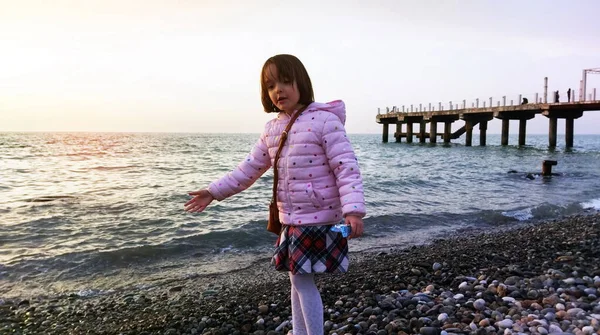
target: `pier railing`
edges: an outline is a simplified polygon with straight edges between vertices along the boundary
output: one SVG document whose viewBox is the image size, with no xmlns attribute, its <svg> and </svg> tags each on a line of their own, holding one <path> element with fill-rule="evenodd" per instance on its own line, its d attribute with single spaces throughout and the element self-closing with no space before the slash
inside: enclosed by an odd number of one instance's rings
<svg viewBox="0 0 600 335">
<path fill-rule="evenodd" d="M 520 105 L 525 103 L 540 104 L 544 103 L 567 102 L 597 101 L 596 88 L 593 88 L 592 92 L 584 99 L 578 91 L 571 88 L 570 96 L 567 91 L 559 92 L 559 96 L 556 100 L 554 93 L 548 95 L 548 93 L 542 94 L 538 92 L 507 95 L 493 97 L 487 97 L 468 99 L 452 99 L 445 101 L 422 103 L 406 105 L 395 105 L 391 107 L 377 108 L 378 114 L 397 113 L 429 112 L 442 111 L 448 111 L 472 108 L 482 108 L 512 106 Z"/>
</svg>

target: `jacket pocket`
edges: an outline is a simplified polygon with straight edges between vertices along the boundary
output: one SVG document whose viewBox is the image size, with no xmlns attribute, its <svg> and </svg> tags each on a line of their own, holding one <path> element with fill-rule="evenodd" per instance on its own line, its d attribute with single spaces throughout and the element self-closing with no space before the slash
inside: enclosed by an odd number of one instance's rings
<svg viewBox="0 0 600 335">
<path fill-rule="evenodd" d="M 324 204 L 321 196 L 314 188 L 312 184 L 313 183 L 307 183 L 307 187 L 306 192 L 308 195 L 312 203 L 316 208 L 320 208 L 324 206 Z"/>
</svg>

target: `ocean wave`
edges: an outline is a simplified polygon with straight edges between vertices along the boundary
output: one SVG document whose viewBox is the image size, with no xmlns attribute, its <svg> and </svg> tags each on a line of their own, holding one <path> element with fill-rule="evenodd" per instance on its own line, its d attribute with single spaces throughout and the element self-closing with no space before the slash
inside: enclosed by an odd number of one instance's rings
<svg viewBox="0 0 600 335">
<path fill-rule="evenodd" d="M 513 218 L 519 221 L 524 221 L 532 219 L 534 216 L 532 212 L 532 208 L 526 208 L 522 209 L 502 212 L 502 215 L 507 216 L 505 217 Z"/>
<path fill-rule="evenodd" d="M 108 154 L 107 152 L 103 151 L 83 151 L 79 152 L 69 153 L 58 155 L 59 156 L 76 157 L 81 156 L 103 156 Z"/>
<path fill-rule="evenodd" d="M 590 209 L 600 210 L 600 198 L 596 198 L 598 199 L 593 199 L 589 201 L 581 203 L 581 205 L 583 208 Z"/>
<path fill-rule="evenodd" d="M 120 170 L 124 170 L 141 167 L 137 165 L 129 165 L 127 166 L 100 166 L 88 168 L 88 170 L 96 170 L 105 171 Z"/>
<path fill-rule="evenodd" d="M 84 276 L 103 270 L 125 268 L 140 264 L 157 263 L 168 260 L 175 260 L 190 257 L 198 257 L 228 253 L 246 253 L 271 248 L 274 236 L 265 230 L 265 222 L 251 222 L 243 226 L 232 230 L 217 231 L 170 239 L 162 243 L 154 245 L 146 245 L 142 244 L 115 248 L 111 250 L 91 250 L 67 253 L 44 258 L 44 254 L 37 254 L 33 257 L 24 257 L 7 263 L 10 271 L 16 273 L 28 272 L 33 271 L 37 273 L 45 269 L 60 272 L 62 279 Z"/>
<path fill-rule="evenodd" d="M 65 195 L 61 196 L 43 196 L 32 198 L 28 198 L 21 201 L 28 202 L 32 202 L 37 203 L 44 202 L 48 202 L 66 199 L 73 199 L 77 198 L 74 196 Z"/>
<path fill-rule="evenodd" d="M 519 221 L 544 220 L 581 213 L 586 208 L 582 204 L 573 202 L 575 203 L 567 203 L 558 205 L 554 204 L 544 203 L 537 206 L 522 208 L 509 211 L 503 211 L 502 215 L 516 219 Z"/>
</svg>

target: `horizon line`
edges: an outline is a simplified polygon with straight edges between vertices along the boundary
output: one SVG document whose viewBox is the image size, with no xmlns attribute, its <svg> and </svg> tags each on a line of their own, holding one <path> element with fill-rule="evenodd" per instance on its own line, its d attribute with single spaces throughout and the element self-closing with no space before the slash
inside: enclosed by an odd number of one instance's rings
<svg viewBox="0 0 600 335">
<path fill-rule="evenodd" d="M 0 130 L 0 134 L 5 133 L 90 133 L 123 134 L 206 134 L 211 135 L 230 134 L 253 135 L 260 135 L 260 132 L 196 132 L 174 131 L 86 131 L 76 130 L 78 131 L 70 130 L 38 130 L 34 131 L 8 130 Z M 374 133 L 369 132 L 365 133 L 357 132 L 349 132 L 346 134 L 355 135 L 381 135 L 382 133 Z M 600 133 L 585 133 L 581 134 L 574 134 L 574 136 L 591 135 L 600 135 Z M 546 133 L 527 133 L 527 135 L 549 135 Z M 501 133 L 497 133 L 487 132 L 488 135 L 501 135 Z M 510 134 L 510 136 L 519 136 L 515 132 L 514 134 Z M 567 135 L 564 133 L 557 133 L 557 135 Z M 480 133 L 473 131 L 475 135 Z"/>
</svg>

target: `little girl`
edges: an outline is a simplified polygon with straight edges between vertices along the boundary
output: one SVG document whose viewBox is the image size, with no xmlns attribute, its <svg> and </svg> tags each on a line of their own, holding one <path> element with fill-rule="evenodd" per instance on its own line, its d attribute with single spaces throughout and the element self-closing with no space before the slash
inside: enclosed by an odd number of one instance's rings
<svg viewBox="0 0 600 335">
<path fill-rule="evenodd" d="M 355 155 L 345 132 L 345 107 L 342 101 L 323 103 L 315 102 L 310 78 L 303 64 L 295 56 L 282 54 L 269 58 L 263 66 L 261 77 L 262 104 L 266 113 L 277 113 L 276 117 L 267 123 L 258 141 L 248 156 L 235 169 L 202 190 L 189 193 L 193 198 L 184 205 L 187 212 L 201 212 L 215 199 L 221 201 L 248 188 L 272 165 L 278 148 L 281 135 L 295 113 L 301 113 L 293 124 L 277 165 L 278 175 L 277 205 L 283 228 L 277 241 L 273 262 L 277 270 L 289 271 L 291 284 L 292 320 L 293 334 L 323 335 L 323 304 L 314 279 L 314 273 L 346 272 L 348 267 L 348 251 L 347 240 L 338 232 L 332 231 L 331 227 L 343 219 L 351 228 L 350 238 L 362 236 L 365 210 L 362 181 Z"/>
</svg>

